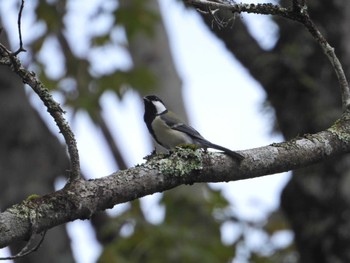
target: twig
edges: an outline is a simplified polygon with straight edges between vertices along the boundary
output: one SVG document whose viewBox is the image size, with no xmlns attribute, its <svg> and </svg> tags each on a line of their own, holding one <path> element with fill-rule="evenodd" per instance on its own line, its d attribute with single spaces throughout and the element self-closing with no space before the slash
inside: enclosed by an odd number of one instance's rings
<svg viewBox="0 0 350 263">
<path fill-rule="evenodd" d="M 22 0 L 21 3 L 20 10 L 18 16 L 17 25 L 18 23 L 18 30 L 19 36 L 20 46 L 18 50 L 12 53 L 13 56 L 15 56 L 19 54 L 21 52 L 25 52 L 27 51 L 23 48 L 23 44 L 21 30 L 21 23 L 22 13 L 24 6 L 24 0 Z"/>
<path fill-rule="evenodd" d="M 215 23 L 219 29 L 224 28 L 229 26 L 232 28 L 234 24 L 236 16 L 236 13 L 233 13 L 233 16 L 229 18 L 230 14 L 227 15 L 225 14 L 224 18 L 220 18 L 221 14 L 219 14 L 223 11 L 224 11 L 232 13 L 226 9 L 221 9 L 217 8 L 215 9 L 207 8 L 207 10 L 202 10 L 198 8 L 196 10 L 201 13 L 208 15 L 212 18 L 212 29 L 215 21 Z M 217 3 L 231 4 L 236 3 L 232 0 L 233 1 L 226 0 L 211 0 Z"/>
<path fill-rule="evenodd" d="M 34 246 L 30 249 L 30 247 L 34 241 L 35 238 L 37 234 L 38 228 L 37 212 L 34 210 L 30 210 L 30 214 L 29 216 L 32 229 L 30 238 L 26 245 L 22 248 L 20 252 L 13 256 L 5 257 L 0 257 L 0 260 L 12 260 L 24 257 L 38 250 L 38 249 L 41 245 L 45 237 L 47 231 L 46 230 L 41 233 L 41 237 L 39 242 Z"/>
<path fill-rule="evenodd" d="M 3 260 L 12 260 L 24 257 L 38 250 L 42 243 L 45 237 L 47 231 L 45 231 L 41 234 L 41 238 L 37 245 L 30 249 L 29 248 L 29 247 L 34 240 L 35 234 L 32 234 L 29 241 L 28 241 L 26 245 L 20 252 L 13 256 L 5 257 L 0 257 L 0 261 Z"/>
<path fill-rule="evenodd" d="M 307 9 L 302 9 L 300 14 L 303 18 L 303 23 L 313 37 L 319 44 L 331 63 L 338 79 L 339 84 L 341 89 L 342 101 L 342 107 L 344 111 L 350 107 L 350 91 L 348 82 L 341 64 L 337 56 L 336 56 L 334 48 L 330 45 L 317 28 L 316 26 L 310 18 Z"/>
<path fill-rule="evenodd" d="M 81 177 L 80 172 L 80 164 L 78 151 L 76 141 L 73 133 L 69 125 L 63 116 L 64 112 L 59 103 L 54 100 L 48 90 L 36 77 L 34 72 L 30 72 L 22 66 L 20 62 L 17 57 L 12 54 L 7 48 L 0 43 L 0 64 L 6 65 L 10 66 L 13 71 L 22 79 L 23 83 L 28 84 L 40 98 L 43 102 L 47 109 L 47 110 L 54 119 L 57 125 L 65 140 L 68 150 L 70 158 L 71 165 L 70 182 Z"/>
<path fill-rule="evenodd" d="M 241 13 L 243 12 L 278 16 L 302 23 L 321 47 L 324 52 L 330 61 L 336 74 L 341 89 L 342 101 L 342 106 L 344 111 L 348 109 L 350 110 L 350 92 L 349 85 L 340 62 L 336 55 L 334 50 L 320 32 L 310 18 L 307 9 L 306 1 L 302 0 L 300 4 L 297 0 L 293 0 L 292 8 L 285 8 L 275 5 L 269 3 L 265 4 L 237 4 L 218 2 L 203 0 L 185 0 L 185 3 L 193 5 L 196 9 L 207 10 L 208 8 L 217 9 L 225 9 L 230 11 L 233 13 Z"/>
<path fill-rule="evenodd" d="M 277 5 L 269 4 L 271 3 L 261 4 L 243 4 L 216 2 L 204 0 L 183 0 L 188 4 L 192 5 L 197 8 L 207 10 L 207 8 L 216 9 L 225 9 L 230 11 L 234 13 L 243 13 L 241 12 L 249 13 L 262 14 L 277 15 L 285 17 L 290 17 L 292 13 L 290 9 L 281 7 Z"/>
</svg>

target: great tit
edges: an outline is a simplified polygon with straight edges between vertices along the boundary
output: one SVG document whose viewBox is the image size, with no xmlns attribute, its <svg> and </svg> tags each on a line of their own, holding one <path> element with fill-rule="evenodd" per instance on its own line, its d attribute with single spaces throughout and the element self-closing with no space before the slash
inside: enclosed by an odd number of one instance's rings
<svg viewBox="0 0 350 263">
<path fill-rule="evenodd" d="M 245 159 L 242 155 L 236 152 L 221 146 L 214 144 L 203 138 L 201 134 L 192 127 L 182 121 L 172 112 L 168 110 L 161 99 L 154 95 L 150 95 L 143 98 L 145 107 L 144 120 L 150 133 L 156 142 L 168 150 L 173 148 L 178 145 L 193 144 L 203 149 L 212 148 L 222 151 L 234 158 L 240 160 Z"/>
</svg>

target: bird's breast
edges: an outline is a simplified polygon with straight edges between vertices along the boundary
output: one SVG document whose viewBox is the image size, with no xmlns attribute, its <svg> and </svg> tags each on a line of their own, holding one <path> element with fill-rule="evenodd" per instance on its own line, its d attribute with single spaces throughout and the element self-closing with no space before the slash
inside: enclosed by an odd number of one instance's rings
<svg viewBox="0 0 350 263">
<path fill-rule="evenodd" d="M 174 148 L 176 146 L 182 144 L 192 144 L 193 142 L 192 138 L 185 133 L 175 130 L 174 130 L 169 127 L 161 120 L 159 116 L 157 116 L 152 123 L 152 128 L 154 132 L 155 139 L 164 147 L 168 149 Z"/>
</svg>

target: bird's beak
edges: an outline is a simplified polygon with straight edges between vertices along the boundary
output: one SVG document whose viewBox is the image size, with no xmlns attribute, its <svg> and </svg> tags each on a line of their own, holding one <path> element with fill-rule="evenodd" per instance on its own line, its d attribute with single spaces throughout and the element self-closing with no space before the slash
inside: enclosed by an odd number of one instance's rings
<svg viewBox="0 0 350 263">
<path fill-rule="evenodd" d="M 145 97 L 143 97 L 143 100 L 146 102 L 150 103 L 151 101 L 149 98 Z"/>
</svg>

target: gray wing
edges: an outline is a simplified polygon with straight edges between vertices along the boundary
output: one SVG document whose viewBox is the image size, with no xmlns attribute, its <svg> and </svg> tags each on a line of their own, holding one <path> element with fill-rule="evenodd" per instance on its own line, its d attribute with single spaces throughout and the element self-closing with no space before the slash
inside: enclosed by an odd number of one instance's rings
<svg viewBox="0 0 350 263">
<path fill-rule="evenodd" d="M 203 138 L 199 132 L 192 127 L 186 124 L 175 116 L 170 112 L 168 112 L 168 114 L 160 116 L 166 123 L 169 127 L 170 126 L 172 129 L 180 131 L 185 133 L 193 139 L 194 143 L 200 145 L 201 147 L 208 148 L 212 148 L 223 151 L 230 155 L 231 157 L 235 158 L 240 161 L 240 160 L 244 159 L 244 156 L 236 152 L 222 146 L 215 144 L 214 144 Z"/>
<path fill-rule="evenodd" d="M 187 134 L 194 139 L 198 139 L 202 140 L 204 139 L 197 130 L 196 130 L 192 127 L 188 125 L 169 112 L 168 114 L 160 116 L 166 123 L 169 126 L 173 129 L 176 130 L 183 132 Z"/>
</svg>

